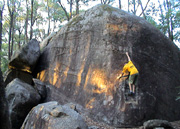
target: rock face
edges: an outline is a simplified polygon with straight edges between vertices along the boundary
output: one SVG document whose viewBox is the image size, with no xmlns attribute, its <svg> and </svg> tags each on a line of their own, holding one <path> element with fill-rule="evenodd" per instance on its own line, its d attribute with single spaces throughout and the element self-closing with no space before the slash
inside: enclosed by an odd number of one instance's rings
<svg viewBox="0 0 180 129">
<path fill-rule="evenodd" d="M 27 84 L 23 82 L 19 79 L 14 79 L 12 82 L 7 85 L 6 90 L 6 97 L 8 101 L 9 105 L 9 113 L 12 126 L 12 129 L 19 129 L 21 126 L 26 116 L 32 108 L 38 104 L 39 104 L 41 98 L 40 97 L 40 96 L 31 85 Z"/>
<path fill-rule="evenodd" d="M 5 97 L 5 86 L 3 80 L 1 69 L 0 67 L 0 109 L 1 107 L 0 114 L 0 122 L 1 120 L 0 125 L 0 129 L 10 129 L 10 123 L 8 115 L 9 114 L 8 111 L 8 106 L 7 101 Z"/>
<path fill-rule="evenodd" d="M 12 57 L 11 61 L 9 63 L 9 70 L 6 72 L 4 80 L 5 80 L 5 85 L 6 85 L 12 81 L 13 79 L 18 78 L 27 83 L 31 85 L 33 81 L 32 82 L 32 77 L 33 77 L 32 73 L 39 58 L 40 54 L 40 47 L 39 43 L 36 39 L 32 39 L 29 43 L 22 47 L 23 48 L 19 50 L 15 52 L 15 53 Z"/>
<path fill-rule="evenodd" d="M 83 106 L 91 112 L 91 117 L 97 121 L 101 121 L 117 127 L 128 127 L 140 125 L 145 121 L 151 119 L 165 119 L 171 121 L 179 119 L 180 113 L 180 103 L 175 100 L 178 92 L 176 87 L 180 85 L 180 52 L 177 47 L 158 30 L 143 19 L 107 5 L 98 5 L 75 17 L 70 21 L 51 39 L 41 55 L 37 68 L 38 78 L 42 81 L 47 82 L 53 85 L 57 88 L 56 92 L 60 92 Z M 129 52 L 130 57 L 140 73 L 138 86 L 136 88 L 136 96 L 132 98 L 127 96 L 126 94 L 128 90 L 124 79 L 118 80 L 116 78 L 122 71 L 123 65 L 127 62 L 127 58 L 124 52 Z M 54 94 L 54 98 L 59 94 Z"/>
<path fill-rule="evenodd" d="M 47 94 L 47 89 L 45 84 L 38 79 L 35 79 L 34 77 L 33 81 L 34 83 L 34 87 L 37 92 L 38 92 L 41 97 L 41 102 L 44 102 L 45 98 L 46 100 Z"/>
<path fill-rule="evenodd" d="M 52 38 L 52 37 L 56 35 L 56 33 L 54 32 L 52 33 L 43 40 L 40 45 L 40 50 L 43 50 L 45 46 L 47 46 L 49 42 Z"/>
<path fill-rule="evenodd" d="M 9 84 L 10 82 L 16 78 L 18 78 L 27 83 L 31 85 L 32 83 L 32 79 L 33 77 L 30 73 L 26 72 L 13 69 L 9 69 L 6 73 L 4 77 L 5 83 L 5 85 Z"/>
<path fill-rule="evenodd" d="M 170 122 L 169 122 L 165 120 L 151 120 L 144 122 L 143 126 L 144 124 L 144 129 L 149 129 L 160 128 L 164 128 L 167 129 L 165 128 L 170 129 L 174 129 Z"/>
<path fill-rule="evenodd" d="M 32 39 L 30 42 L 19 51 L 16 52 L 13 56 L 10 62 L 9 61 L 9 65 L 10 69 L 14 69 L 27 72 L 32 73 L 33 70 L 38 59 L 40 55 L 40 48 L 39 43 L 36 39 Z"/>
<path fill-rule="evenodd" d="M 21 128 L 22 129 L 28 129 L 32 128 L 41 129 L 50 129 L 48 128 L 57 129 L 87 129 L 87 126 L 81 116 L 74 110 L 73 109 L 73 105 L 71 106 L 66 105 L 62 106 L 58 104 L 58 102 L 53 101 L 55 102 L 50 102 L 42 104 L 40 104 L 31 110 L 31 111 L 26 118 Z"/>
</svg>

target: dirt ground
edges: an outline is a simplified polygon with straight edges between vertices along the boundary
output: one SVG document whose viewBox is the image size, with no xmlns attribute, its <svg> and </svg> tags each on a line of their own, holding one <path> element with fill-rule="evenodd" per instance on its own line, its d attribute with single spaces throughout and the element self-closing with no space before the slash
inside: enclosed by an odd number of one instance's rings
<svg viewBox="0 0 180 129">
<path fill-rule="evenodd" d="M 84 117 L 86 122 L 88 126 L 88 129 L 143 129 L 143 126 L 134 128 L 118 128 L 112 127 L 104 123 L 99 123 L 94 121 L 90 118 L 86 116 L 82 116 Z M 170 122 L 174 128 L 175 129 L 180 129 L 180 121 L 173 121 L 175 122 Z"/>
</svg>

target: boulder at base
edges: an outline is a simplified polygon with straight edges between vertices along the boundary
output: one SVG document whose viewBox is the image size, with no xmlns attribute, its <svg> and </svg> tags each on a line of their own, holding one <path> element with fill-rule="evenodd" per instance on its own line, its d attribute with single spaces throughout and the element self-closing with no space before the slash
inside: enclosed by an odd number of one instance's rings
<svg viewBox="0 0 180 129">
<path fill-rule="evenodd" d="M 19 79 L 14 79 L 13 81 L 8 84 L 5 90 L 6 90 L 6 97 L 8 101 L 9 105 L 9 111 L 10 119 L 12 127 L 12 129 L 19 129 L 21 126 L 26 116 L 32 108 L 38 104 L 39 104 L 40 98 L 41 100 L 40 96 L 31 85 L 25 83 Z"/>
<path fill-rule="evenodd" d="M 7 115 L 9 115 L 8 110 L 8 105 L 7 100 L 5 96 L 5 86 L 3 80 L 2 72 L 1 71 L 1 67 L 0 70 L 0 109 L 1 107 L 0 112 L 0 129 L 11 129 L 10 126 L 9 116 Z"/>
<path fill-rule="evenodd" d="M 40 55 L 40 47 L 39 43 L 36 39 L 32 39 L 30 42 L 23 47 L 22 48 L 21 50 L 15 52 L 15 53 L 12 57 L 11 61 L 9 63 L 9 68 L 11 69 L 15 69 L 23 71 L 32 73 L 33 70 Z"/>
<path fill-rule="evenodd" d="M 57 92 L 61 92 L 69 98 L 82 105 L 91 112 L 91 117 L 97 121 L 101 121 L 117 127 L 130 127 L 138 125 L 142 125 L 144 121 L 151 119 L 164 119 L 170 121 L 178 120 L 180 115 L 180 103 L 175 100 L 178 94 L 177 86 L 180 86 L 180 51 L 171 41 L 152 25 L 142 18 L 133 15 L 108 5 L 98 5 L 84 12 L 70 20 L 49 42 L 45 48 L 41 56 L 37 67 L 38 77 L 41 81 L 47 82 L 53 85 L 57 88 Z M 136 89 L 136 95 L 133 97 L 127 97 L 128 87 L 123 79 L 117 80 L 118 75 L 122 73 L 122 69 L 125 63 L 128 61 L 125 52 L 128 52 L 133 62 L 139 71 L 139 83 Z M 49 100 L 55 98 L 59 95 L 56 93 L 52 98 L 48 98 Z"/>
<path fill-rule="evenodd" d="M 145 122 L 144 121 L 143 127 L 144 125 L 144 129 L 152 129 L 157 128 L 170 129 L 174 129 L 174 128 L 171 123 L 165 120 L 161 120 L 155 119 L 157 120 L 149 120 Z"/>
<path fill-rule="evenodd" d="M 30 73 L 18 70 L 13 69 L 9 69 L 5 74 L 4 78 L 5 82 L 5 86 L 9 84 L 10 82 L 16 78 L 18 78 L 26 83 L 27 83 L 31 85 L 32 85 L 33 80 L 32 79 L 33 77 Z"/>
<path fill-rule="evenodd" d="M 70 106 L 68 104 L 63 106 L 59 105 L 58 102 L 54 101 L 52 102 L 51 102 L 40 104 L 31 110 L 31 111 L 26 118 L 21 128 L 22 129 L 29 129 L 33 128 L 38 129 L 87 129 L 87 126 L 85 122 L 78 112 L 77 114 L 77 112 L 73 109 L 74 105 Z"/>
</svg>

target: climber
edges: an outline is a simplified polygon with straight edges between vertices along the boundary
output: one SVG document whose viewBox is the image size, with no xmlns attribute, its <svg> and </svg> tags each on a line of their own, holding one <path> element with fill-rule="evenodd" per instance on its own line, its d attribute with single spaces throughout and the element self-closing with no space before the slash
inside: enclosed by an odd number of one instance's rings
<svg viewBox="0 0 180 129">
<path fill-rule="evenodd" d="M 129 95 L 135 95 L 135 86 L 137 86 L 138 79 L 139 73 L 137 69 L 132 62 L 129 56 L 128 52 L 126 52 L 127 57 L 128 59 L 128 63 L 125 64 L 123 68 L 122 74 L 117 77 L 118 80 L 119 78 L 123 77 L 123 74 L 129 72 L 130 73 L 129 80 L 129 88 L 130 90 Z"/>
</svg>

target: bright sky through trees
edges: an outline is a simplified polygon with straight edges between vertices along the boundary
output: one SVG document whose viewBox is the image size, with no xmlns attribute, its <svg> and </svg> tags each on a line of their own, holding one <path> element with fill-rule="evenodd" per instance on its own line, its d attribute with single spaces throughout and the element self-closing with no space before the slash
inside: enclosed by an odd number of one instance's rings
<svg viewBox="0 0 180 129">
<path fill-rule="evenodd" d="M 88 5 L 86 5 L 81 2 L 80 5 L 80 9 L 85 10 L 86 10 L 98 4 L 101 4 L 101 1 L 100 0 L 98 1 L 90 1 L 89 0 Z M 158 0 L 150 0 L 149 5 L 150 5 L 147 9 L 148 11 L 148 8 L 152 8 L 154 5 L 154 8 L 158 9 L 159 7 L 159 5 Z M 161 14 L 156 12 L 156 13 L 151 12 L 151 16 L 154 18 L 155 22 L 159 24 L 160 15 Z M 128 0 L 121 0 L 122 8 L 122 10 L 127 11 L 128 11 Z M 114 7 L 118 8 L 119 6 L 119 0 L 116 0 L 109 5 L 112 5 Z M 69 4 L 68 6 L 67 1 L 62 1 L 63 4 L 66 9 L 69 10 Z M 140 6 L 139 6 L 136 13 L 137 16 L 141 14 L 142 13 L 141 8 Z M 142 4 L 144 8 L 149 0 L 142 0 Z M 180 49 L 180 41 L 176 40 L 174 42 Z M 159 0 L 159 2 L 163 5 L 164 0 Z M 75 11 L 75 6 L 73 6 L 73 10 Z M 63 22 L 63 24 L 67 23 L 67 21 L 65 22 Z M 129 9 L 132 10 L 132 7 Z M 178 31 L 177 28 L 176 31 Z"/>
<path fill-rule="evenodd" d="M 2 66 L 4 72 L 6 70 L 8 59 L 12 55 L 14 51 L 18 49 L 28 42 L 32 38 L 37 38 L 40 42 L 44 39 L 50 34 L 57 31 L 73 17 L 74 17 L 81 12 L 101 3 L 106 2 L 106 4 L 109 4 L 114 7 L 119 8 L 119 1 L 121 1 L 121 9 L 137 16 L 140 16 L 146 20 L 157 28 L 165 35 L 176 44 L 180 47 L 180 1 L 178 0 L 0 0 L 0 12 L 2 12 L 2 17 L 0 17 L 2 28 L 0 32 L 2 36 L 2 40 L 0 40 L 0 50 L 2 62 Z"/>
</svg>

